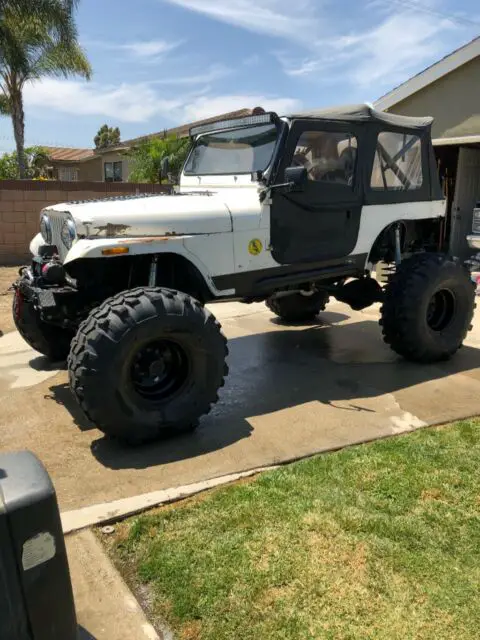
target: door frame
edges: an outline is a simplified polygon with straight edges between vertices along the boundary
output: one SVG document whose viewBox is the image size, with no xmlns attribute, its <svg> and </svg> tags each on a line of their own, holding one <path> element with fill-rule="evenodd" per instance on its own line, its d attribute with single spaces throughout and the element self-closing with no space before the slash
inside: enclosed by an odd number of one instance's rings
<svg viewBox="0 0 480 640">
<path fill-rule="evenodd" d="M 365 139 L 368 134 L 368 127 L 362 123 L 333 120 L 306 119 L 296 119 L 292 122 L 281 160 L 273 184 L 284 182 L 285 169 L 291 166 L 294 154 L 298 141 L 303 133 L 308 131 L 329 132 L 350 134 L 356 138 L 357 144 L 356 164 L 353 183 L 352 187 L 343 184 L 309 180 L 302 192 L 289 192 L 287 188 L 275 189 L 272 194 L 271 215 L 270 225 L 272 256 L 278 264 L 289 264 L 282 255 L 283 251 L 278 246 L 277 238 L 281 237 L 282 232 L 275 212 L 279 210 L 279 206 L 285 206 L 285 200 L 295 199 L 295 194 L 304 194 L 308 190 L 306 197 L 310 199 L 311 206 L 321 212 L 322 208 L 329 207 L 343 209 L 355 208 L 360 210 L 355 216 L 357 227 L 355 237 L 351 241 L 352 248 L 343 255 L 348 255 L 355 246 L 360 226 L 361 209 L 364 198 L 365 174 L 365 165 L 369 165 L 368 158 L 365 154 L 368 148 Z M 322 255 L 302 260 L 308 262 L 322 259 Z M 339 255 L 331 259 L 339 259 Z M 309 210 L 306 205 L 304 210 Z"/>
</svg>

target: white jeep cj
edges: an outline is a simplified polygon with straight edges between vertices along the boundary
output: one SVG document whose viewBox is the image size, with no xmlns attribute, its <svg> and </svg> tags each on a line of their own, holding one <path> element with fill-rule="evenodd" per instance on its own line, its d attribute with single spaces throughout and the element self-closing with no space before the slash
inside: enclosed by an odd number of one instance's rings
<svg viewBox="0 0 480 640">
<path fill-rule="evenodd" d="M 449 358 L 461 345 L 471 324 L 475 290 L 466 267 L 442 252 L 441 242 L 445 208 L 432 149 L 429 118 L 408 118 L 376 111 L 365 105 L 281 117 L 271 113 L 206 125 L 190 131 L 195 142 L 182 172 L 179 190 L 174 195 L 138 196 L 59 204 L 42 210 L 39 235 L 32 241 L 33 264 L 21 270 L 21 279 L 15 283 L 14 316 L 19 331 L 30 345 L 54 360 L 67 358 L 71 389 L 86 415 L 104 432 L 134 443 L 153 439 L 164 433 L 192 429 L 215 401 L 226 374 L 227 342 L 215 317 L 204 307 L 205 303 L 228 300 L 263 301 L 283 320 L 312 320 L 332 296 L 358 310 L 381 300 L 383 337 L 398 354 L 421 363 Z M 391 267 L 387 285 L 383 287 L 370 275 L 379 260 Z"/>
</svg>

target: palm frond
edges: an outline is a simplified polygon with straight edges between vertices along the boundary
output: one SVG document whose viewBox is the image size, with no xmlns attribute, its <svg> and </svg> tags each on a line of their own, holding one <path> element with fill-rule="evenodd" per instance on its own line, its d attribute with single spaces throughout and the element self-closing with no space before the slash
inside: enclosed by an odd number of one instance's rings
<svg viewBox="0 0 480 640">
<path fill-rule="evenodd" d="M 26 159 L 24 147 L 24 122 L 23 89 L 25 82 L 47 76 L 60 76 L 79 75 L 87 79 L 91 77 L 92 70 L 85 54 L 78 42 L 74 12 L 79 0 L 0 0 L 0 87 L 5 98 L 0 110 L 11 114 L 17 148 L 17 156 L 21 178 L 26 177 Z"/>
<path fill-rule="evenodd" d="M 43 76 L 66 77 L 76 74 L 89 80 L 92 74 L 92 69 L 84 51 L 77 43 L 68 46 L 61 42 L 56 42 L 45 48 L 30 70 L 30 79 L 37 79 Z"/>
<path fill-rule="evenodd" d="M 0 94 L 0 114 L 5 116 L 10 115 L 11 115 L 12 110 L 11 106 L 11 102 L 7 95 L 3 94 Z"/>
</svg>

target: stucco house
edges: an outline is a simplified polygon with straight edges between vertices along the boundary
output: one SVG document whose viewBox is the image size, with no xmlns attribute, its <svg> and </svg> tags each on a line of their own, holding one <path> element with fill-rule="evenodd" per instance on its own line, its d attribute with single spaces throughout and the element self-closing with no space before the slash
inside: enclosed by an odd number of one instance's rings
<svg viewBox="0 0 480 640">
<path fill-rule="evenodd" d="M 49 155 L 50 163 L 48 174 L 51 178 L 63 181 L 91 181 L 120 182 L 127 181 L 130 173 L 129 160 L 126 154 L 130 149 L 147 140 L 154 138 L 161 138 L 167 136 L 188 137 L 190 129 L 194 126 L 227 119 L 251 115 L 255 109 L 246 108 L 183 125 L 151 134 L 124 141 L 118 144 L 101 149 L 81 149 L 50 147 L 43 147 Z"/>
<path fill-rule="evenodd" d="M 61 181 L 96 181 L 100 179 L 101 171 L 101 160 L 92 149 L 78 148 L 50 147 L 42 147 L 48 153 L 49 161 L 46 171 L 49 178 Z"/>
<path fill-rule="evenodd" d="M 477 37 L 375 101 L 376 108 L 402 115 L 431 116 L 435 118 L 432 129 L 438 167 L 447 203 L 447 223 L 444 229 L 445 237 L 449 238 L 450 249 L 453 254 L 462 257 L 467 257 L 471 252 L 464 238 L 471 230 L 473 208 L 480 199 L 480 37 Z"/>
</svg>

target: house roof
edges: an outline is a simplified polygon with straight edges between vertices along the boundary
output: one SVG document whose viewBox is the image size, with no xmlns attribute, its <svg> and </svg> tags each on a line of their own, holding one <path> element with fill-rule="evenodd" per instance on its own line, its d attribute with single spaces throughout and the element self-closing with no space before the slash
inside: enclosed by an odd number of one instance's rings
<svg viewBox="0 0 480 640">
<path fill-rule="evenodd" d="M 188 137 L 190 129 L 196 126 L 224 120 L 252 115 L 254 109 L 246 108 L 222 114 L 169 129 L 165 129 L 159 132 L 154 133 L 123 141 L 119 144 L 110 146 L 104 149 L 98 149 L 96 153 L 108 152 L 130 148 L 150 139 L 168 136 L 184 137 Z"/>
<path fill-rule="evenodd" d="M 410 128 L 424 128 L 430 126 L 434 119 L 430 117 L 412 117 L 394 114 L 376 110 L 374 107 L 368 104 L 359 104 L 357 105 L 349 105 L 329 108 L 320 110 L 316 110 L 290 115 L 291 118 L 306 118 L 332 120 L 366 122 L 380 122 L 395 126 Z"/>
<path fill-rule="evenodd" d="M 92 149 L 80 148 L 52 147 L 42 147 L 47 153 L 51 161 L 60 162 L 82 162 L 90 159 L 94 157 L 94 152 Z"/>
<path fill-rule="evenodd" d="M 388 109 L 412 95 L 432 83 L 463 65 L 480 56 L 480 36 L 474 39 L 470 42 L 454 51 L 397 87 L 377 100 L 374 104 L 377 109 L 382 110 Z"/>
</svg>

